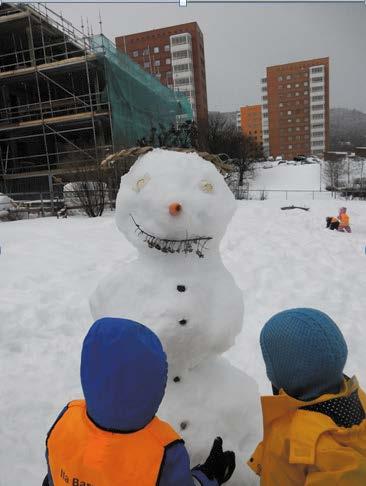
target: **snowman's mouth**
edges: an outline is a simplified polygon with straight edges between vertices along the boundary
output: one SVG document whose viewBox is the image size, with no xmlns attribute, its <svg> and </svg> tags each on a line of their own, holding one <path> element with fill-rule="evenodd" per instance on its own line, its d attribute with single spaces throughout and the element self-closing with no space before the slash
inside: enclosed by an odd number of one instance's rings
<svg viewBox="0 0 366 486">
<path fill-rule="evenodd" d="M 161 238 L 155 235 L 152 235 L 143 230 L 141 226 L 137 223 L 131 213 L 130 216 L 136 228 L 136 231 L 139 237 L 145 241 L 149 248 L 155 249 L 164 253 L 182 253 L 187 254 L 195 252 L 199 258 L 203 258 L 207 242 L 213 238 L 211 237 L 197 237 L 181 239 L 169 239 Z"/>
</svg>

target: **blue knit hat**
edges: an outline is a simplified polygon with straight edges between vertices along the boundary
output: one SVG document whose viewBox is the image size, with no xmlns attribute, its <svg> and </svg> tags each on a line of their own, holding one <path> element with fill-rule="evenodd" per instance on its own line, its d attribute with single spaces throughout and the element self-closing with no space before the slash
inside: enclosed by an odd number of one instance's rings
<svg viewBox="0 0 366 486">
<path fill-rule="evenodd" d="M 264 325 L 260 337 L 260 343 L 268 377 L 272 384 L 278 389 L 282 388 L 291 396 L 306 401 L 314 399 L 326 393 L 338 393 L 343 379 L 343 371 L 347 357 L 347 345 L 340 330 L 330 317 L 318 310 L 307 308 L 297 308 L 283 311 L 275 315 Z"/>
<path fill-rule="evenodd" d="M 139 430 L 146 426 L 154 417 L 164 396 L 167 379 L 167 359 L 159 338 L 148 328 L 141 324 L 127 319 L 113 318 L 106 317 L 96 321 L 91 327 L 83 343 L 81 362 L 81 381 L 89 416 L 98 426 L 110 430 L 128 432 Z"/>
</svg>

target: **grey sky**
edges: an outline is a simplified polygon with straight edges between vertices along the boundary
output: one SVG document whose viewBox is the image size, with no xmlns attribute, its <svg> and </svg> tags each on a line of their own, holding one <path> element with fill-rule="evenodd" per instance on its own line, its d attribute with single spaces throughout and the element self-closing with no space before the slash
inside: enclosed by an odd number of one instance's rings
<svg viewBox="0 0 366 486">
<path fill-rule="evenodd" d="M 366 4 L 360 4 L 225 4 L 190 4 L 185 8 L 170 4 L 104 4 L 58 3 L 50 7 L 58 12 L 62 11 L 66 18 L 80 26 L 80 16 L 87 17 L 95 33 L 99 33 L 98 18 L 100 9 L 103 22 L 103 33 L 112 40 L 117 36 L 196 20 L 204 33 L 209 110 L 232 111 L 243 105 L 260 103 L 259 80 L 265 73 L 266 66 L 319 57 L 330 56 L 330 107 L 356 108 L 366 113 Z"/>
</svg>

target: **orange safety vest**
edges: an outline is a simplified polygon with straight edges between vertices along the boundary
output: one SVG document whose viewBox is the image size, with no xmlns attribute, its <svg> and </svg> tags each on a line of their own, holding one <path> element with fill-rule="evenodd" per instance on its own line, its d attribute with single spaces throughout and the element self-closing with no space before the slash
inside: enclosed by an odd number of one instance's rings
<svg viewBox="0 0 366 486">
<path fill-rule="evenodd" d="M 55 424 L 51 430 L 47 440 L 49 466 L 54 486 L 154 486 L 158 483 L 160 471 L 166 447 L 174 442 L 181 440 L 180 436 L 173 430 L 171 426 L 155 417 L 147 426 L 136 432 L 126 433 L 110 432 L 97 427 L 88 417 L 86 411 L 86 405 L 84 400 L 76 400 L 69 403 L 67 410 Z"/>
</svg>

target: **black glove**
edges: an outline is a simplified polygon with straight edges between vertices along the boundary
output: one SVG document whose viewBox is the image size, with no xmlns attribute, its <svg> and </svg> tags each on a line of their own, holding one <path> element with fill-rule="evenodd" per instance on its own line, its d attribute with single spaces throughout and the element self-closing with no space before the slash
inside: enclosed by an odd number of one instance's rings
<svg viewBox="0 0 366 486">
<path fill-rule="evenodd" d="M 196 466 L 194 469 L 199 469 L 211 480 L 216 479 L 219 484 L 220 485 L 229 480 L 235 469 L 235 453 L 231 451 L 225 451 L 224 453 L 222 446 L 223 442 L 221 437 L 217 437 L 214 442 L 209 455 L 204 464 Z"/>
</svg>

